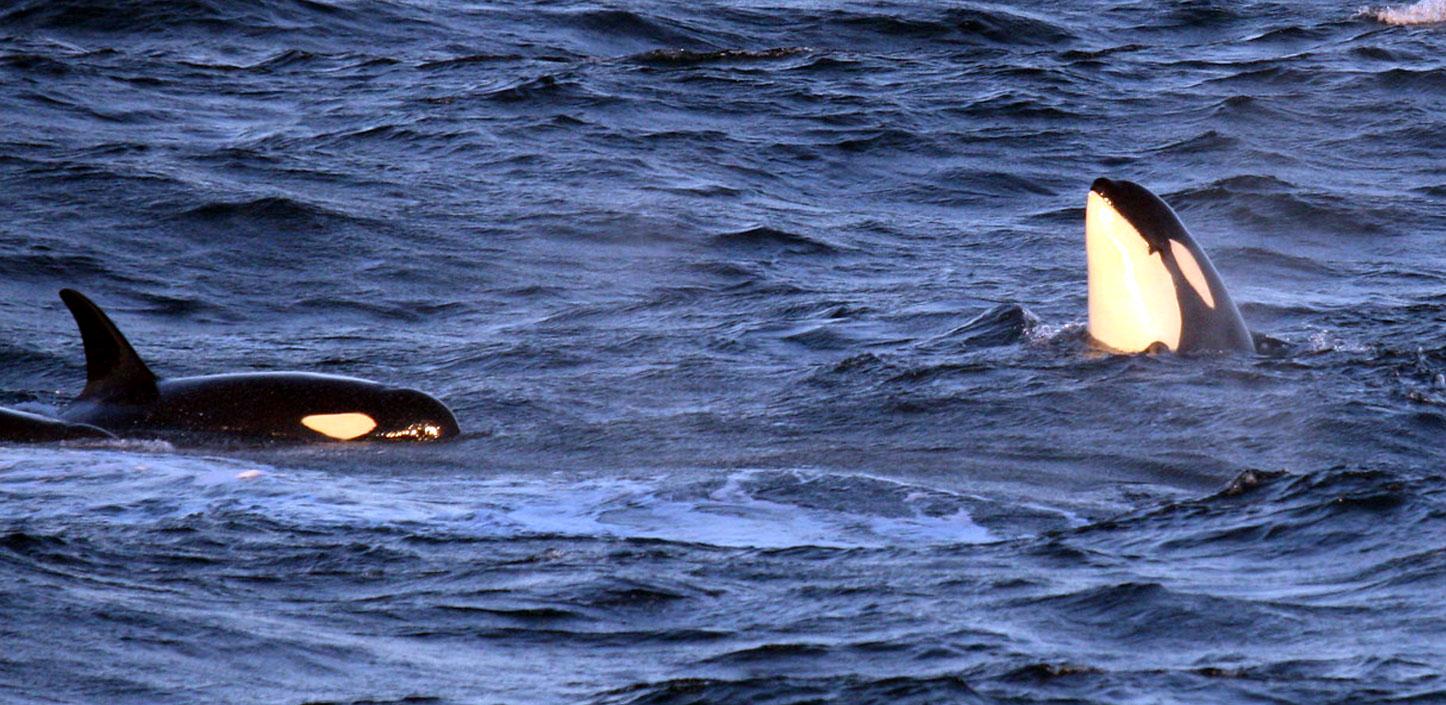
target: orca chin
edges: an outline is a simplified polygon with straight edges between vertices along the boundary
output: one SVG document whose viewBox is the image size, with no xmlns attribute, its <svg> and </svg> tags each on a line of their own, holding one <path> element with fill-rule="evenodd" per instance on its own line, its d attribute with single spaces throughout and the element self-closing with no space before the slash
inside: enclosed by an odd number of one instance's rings
<svg viewBox="0 0 1446 705">
<path fill-rule="evenodd" d="M 1085 238 L 1088 276 L 1089 335 L 1099 347 L 1113 352 L 1130 353 L 1169 351 L 1180 353 L 1207 352 L 1254 352 L 1253 338 L 1215 268 L 1169 205 L 1145 188 L 1133 182 L 1100 178 L 1095 180 L 1087 197 Z"/>
<path fill-rule="evenodd" d="M 87 386 L 62 415 L 67 422 L 88 424 L 123 434 L 182 434 L 301 442 L 348 441 L 431 441 L 449 439 L 461 433 L 454 415 L 444 403 L 422 392 L 349 377 L 298 372 L 238 373 L 169 379 L 156 377 L 104 312 L 81 293 L 67 289 L 59 293 L 75 319 L 83 339 L 87 365 Z"/>
</svg>

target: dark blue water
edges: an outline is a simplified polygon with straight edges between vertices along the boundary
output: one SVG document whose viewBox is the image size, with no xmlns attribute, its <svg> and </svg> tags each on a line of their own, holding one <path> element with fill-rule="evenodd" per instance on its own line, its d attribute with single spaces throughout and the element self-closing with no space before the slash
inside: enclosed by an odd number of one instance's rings
<svg viewBox="0 0 1446 705">
<path fill-rule="evenodd" d="M 0 404 L 53 414 L 84 384 L 80 340 L 55 291 L 75 286 L 105 306 L 160 375 L 291 368 L 357 375 L 431 390 L 455 408 L 467 435 L 439 446 L 176 447 L 160 442 L 0 447 L 0 701 L 22 703 L 1424 703 L 1446 697 L 1446 26 L 1382 21 L 1446 16 L 1440 1 L 1377 17 L 1337 2 L 904 3 L 490 3 L 156 0 L 22 0 L 0 10 Z M 1215 261 L 1252 328 L 1281 342 L 1260 356 L 1101 357 L 1084 345 L 1083 204 L 1089 181 L 1100 175 L 1141 181 L 1171 202 Z"/>
</svg>

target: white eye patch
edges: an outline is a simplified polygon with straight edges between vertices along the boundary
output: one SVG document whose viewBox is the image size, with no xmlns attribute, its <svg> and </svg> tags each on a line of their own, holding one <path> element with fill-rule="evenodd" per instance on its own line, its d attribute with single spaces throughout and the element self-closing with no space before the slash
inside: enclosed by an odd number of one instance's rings
<svg viewBox="0 0 1446 705">
<path fill-rule="evenodd" d="M 377 427 L 376 421 L 365 413 L 345 413 L 309 415 L 301 419 L 302 425 L 321 434 L 337 440 L 351 440 L 365 435 Z"/>
<path fill-rule="evenodd" d="M 1209 308 L 1214 309 L 1216 305 L 1205 275 L 1190 250 L 1179 241 L 1171 239 L 1170 243 L 1172 253 L 1187 281 L 1203 299 Z"/>
</svg>

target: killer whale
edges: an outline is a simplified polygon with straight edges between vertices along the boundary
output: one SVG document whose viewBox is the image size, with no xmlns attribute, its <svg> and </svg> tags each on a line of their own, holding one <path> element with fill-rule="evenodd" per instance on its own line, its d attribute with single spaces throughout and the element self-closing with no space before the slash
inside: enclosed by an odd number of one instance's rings
<svg viewBox="0 0 1446 705">
<path fill-rule="evenodd" d="M 81 332 L 86 358 L 87 384 L 78 398 L 60 414 L 65 421 L 93 425 L 124 436 L 138 433 L 189 434 L 288 441 L 431 441 L 447 439 L 461 433 L 454 415 L 442 402 L 422 392 L 351 377 L 299 372 L 234 373 L 169 379 L 157 378 L 116 326 L 98 306 L 78 291 L 64 289 L 59 293 Z"/>
<path fill-rule="evenodd" d="M 1133 353 L 1166 350 L 1181 353 L 1204 352 L 1253 352 L 1256 348 L 1251 334 L 1213 265 L 1168 204 L 1144 187 L 1128 181 L 1099 178 L 1092 183 L 1086 203 L 1086 242 L 1088 293 L 1088 333 L 1097 345 L 1112 352 Z"/>
<path fill-rule="evenodd" d="M 63 420 L 13 409 L 0 407 L 0 442 L 37 443 L 87 439 L 114 439 L 114 435 L 98 427 L 81 423 L 70 423 Z"/>
</svg>

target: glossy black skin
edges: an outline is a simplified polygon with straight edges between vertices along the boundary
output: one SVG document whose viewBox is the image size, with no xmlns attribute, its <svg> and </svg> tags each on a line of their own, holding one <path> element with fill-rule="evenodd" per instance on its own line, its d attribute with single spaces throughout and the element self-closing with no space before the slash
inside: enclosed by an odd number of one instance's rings
<svg viewBox="0 0 1446 705">
<path fill-rule="evenodd" d="M 1090 189 L 1111 203 L 1117 212 L 1130 222 L 1148 245 L 1150 252 L 1159 254 L 1174 283 L 1181 312 L 1182 330 L 1177 352 L 1234 351 L 1255 352 L 1255 345 L 1252 336 L 1213 266 L 1170 206 L 1143 186 L 1128 181 L 1097 178 Z M 1212 309 L 1185 277 L 1170 245 L 1170 240 L 1178 241 L 1192 253 L 1211 290 L 1217 306 Z"/>
<path fill-rule="evenodd" d="M 0 442 L 25 443 L 34 443 L 89 439 L 114 439 L 114 435 L 98 427 L 79 423 L 72 423 L 36 414 L 0 407 Z"/>
<path fill-rule="evenodd" d="M 378 423 L 376 430 L 355 440 L 441 440 L 458 435 L 460 431 L 451 410 L 437 400 L 417 390 L 392 387 L 365 380 L 339 376 L 294 372 L 225 374 L 158 380 L 153 397 L 118 401 L 77 400 L 63 414 L 67 420 L 92 424 L 125 434 L 147 431 L 236 435 L 278 440 L 301 441 L 329 440 L 324 436 L 302 425 L 301 418 L 317 414 L 365 413 Z"/>
<path fill-rule="evenodd" d="M 417 390 L 394 387 L 351 377 L 295 372 L 226 374 L 158 380 L 105 313 L 85 296 L 72 290 L 62 290 L 61 297 L 75 318 L 84 342 L 88 382 L 82 394 L 61 414 L 67 421 L 91 424 L 119 433 L 202 434 L 229 437 L 292 441 L 428 441 L 449 439 L 461 433 L 455 417 L 443 403 Z M 376 422 L 376 428 L 356 439 L 335 439 L 304 426 L 301 419 L 310 415 L 364 413 Z"/>
</svg>

